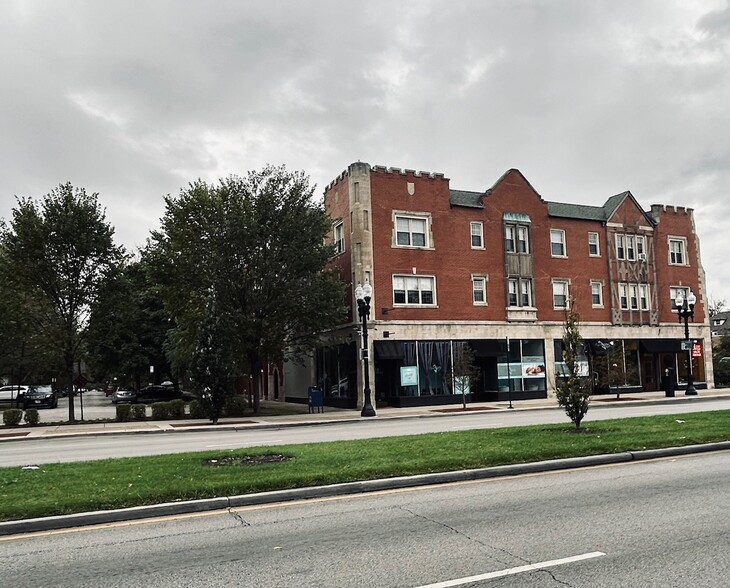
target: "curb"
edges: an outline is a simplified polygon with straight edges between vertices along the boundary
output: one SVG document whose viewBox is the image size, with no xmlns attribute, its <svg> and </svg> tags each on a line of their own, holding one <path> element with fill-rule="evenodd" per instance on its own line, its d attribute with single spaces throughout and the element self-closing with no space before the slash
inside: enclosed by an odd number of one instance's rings
<svg viewBox="0 0 730 588">
<path fill-rule="evenodd" d="M 714 443 L 570 458 L 476 469 L 424 474 L 276 491 L 225 497 L 166 503 L 106 511 L 100 511 L 5 522 L 0 522 L 0 536 L 39 532 L 151 518 L 221 510 L 281 502 L 340 496 L 422 486 L 488 479 L 628 462 L 730 450 L 730 441 Z"/>
<path fill-rule="evenodd" d="M 328 426 L 346 423 L 354 424 L 373 421 L 372 417 L 348 416 L 334 417 L 330 420 L 313 420 L 270 422 L 258 422 L 249 424 L 221 423 L 215 426 L 208 423 L 182 428 L 173 428 L 166 420 L 154 428 L 126 430 L 73 431 L 35 435 L 31 436 L 29 430 L 28 435 L 9 437 L 0 437 L 0 443 L 25 441 L 33 439 L 66 438 L 71 437 L 140 434 L 172 434 L 218 430 L 240 431 L 253 430 L 272 430 L 308 426 Z M 644 406 L 660 404 L 687 404 L 727 399 L 725 395 L 715 395 L 711 396 L 697 396 L 633 400 L 625 403 L 615 399 L 599 400 L 591 406 L 595 410 L 619 406 Z M 376 420 L 384 421 L 389 420 L 435 418 L 454 415 L 447 413 L 428 412 L 421 414 L 375 416 Z M 503 405 L 483 411 L 495 413 L 501 412 L 557 410 L 562 411 L 558 405 L 550 406 L 543 405 L 522 407 L 516 406 L 512 410 Z"/>
</svg>

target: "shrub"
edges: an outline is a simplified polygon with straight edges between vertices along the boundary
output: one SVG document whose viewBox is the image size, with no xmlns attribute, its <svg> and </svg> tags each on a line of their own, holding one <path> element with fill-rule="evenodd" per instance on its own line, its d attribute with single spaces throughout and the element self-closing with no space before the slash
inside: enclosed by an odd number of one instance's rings
<svg viewBox="0 0 730 588">
<path fill-rule="evenodd" d="M 3 413 L 3 421 L 4 425 L 9 426 L 15 426 L 19 424 L 21 420 L 23 413 L 22 409 L 12 408 L 10 409 L 6 409 Z"/>
<path fill-rule="evenodd" d="M 230 396 L 225 399 L 224 409 L 223 414 L 228 417 L 239 417 L 244 416 L 247 406 L 246 396 Z"/>
<path fill-rule="evenodd" d="M 134 420 L 141 421 L 146 420 L 146 405 L 142 404 L 132 404 L 131 407 L 131 415 Z"/>
<path fill-rule="evenodd" d="M 169 402 L 170 410 L 169 418 L 180 419 L 185 418 L 185 404 L 184 400 L 180 399 L 176 399 Z"/>
<path fill-rule="evenodd" d="M 208 414 L 205 407 L 204 403 L 200 400 L 194 400 L 189 403 L 189 414 L 190 418 L 197 419 L 201 419 L 208 418 Z"/>
<path fill-rule="evenodd" d="M 40 422 L 40 417 L 39 413 L 37 409 L 26 409 L 24 416 L 24 422 L 30 425 L 36 425 Z"/>
<path fill-rule="evenodd" d="M 152 420 L 166 420 L 171 418 L 171 408 L 169 402 L 156 402 L 151 405 L 151 416 Z"/>
<path fill-rule="evenodd" d="M 130 420 L 131 408 L 130 404 L 116 404 L 116 420 L 120 422 L 126 422 Z"/>
</svg>

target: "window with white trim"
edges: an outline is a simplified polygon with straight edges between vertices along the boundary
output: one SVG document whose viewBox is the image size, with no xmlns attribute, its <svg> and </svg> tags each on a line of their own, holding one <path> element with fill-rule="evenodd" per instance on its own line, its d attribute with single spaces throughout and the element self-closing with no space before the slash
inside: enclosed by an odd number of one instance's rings
<svg viewBox="0 0 730 588">
<path fill-rule="evenodd" d="M 532 307 L 532 280 L 527 278 L 508 278 L 507 304 L 511 307 Z"/>
<path fill-rule="evenodd" d="M 483 222 L 470 222 L 471 244 L 471 248 L 482 249 L 484 248 L 483 231 Z"/>
<path fill-rule="evenodd" d="M 514 224 L 505 224 L 505 251 L 512 253 L 529 253 L 529 230 L 526 225 Z"/>
<path fill-rule="evenodd" d="M 690 291 L 690 287 L 682 287 L 674 286 L 670 288 L 670 306 L 673 312 L 678 312 L 675 301 L 680 294 L 682 298 L 686 300 L 688 298 Z"/>
<path fill-rule="evenodd" d="M 625 236 L 622 234 L 616 234 L 615 237 L 616 249 L 616 253 L 617 259 L 622 260 L 626 258 L 625 240 Z"/>
<path fill-rule="evenodd" d="M 428 247 L 428 231 L 429 217 L 395 215 L 396 233 L 396 245 L 407 247 Z"/>
<path fill-rule="evenodd" d="M 646 261 L 646 254 L 645 237 L 641 235 L 636 235 L 636 246 L 637 260 L 642 261 Z"/>
<path fill-rule="evenodd" d="M 344 252 L 345 248 L 344 237 L 344 226 L 342 221 L 339 221 L 333 224 L 333 241 L 335 248 L 336 254 L 340 254 Z"/>
<path fill-rule="evenodd" d="M 603 307 L 603 292 L 602 294 L 603 284 L 598 281 L 591 281 L 591 292 L 592 306 L 595 308 L 599 308 Z"/>
<path fill-rule="evenodd" d="M 687 265 L 686 250 L 686 238 L 671 237 L 668 239 L 669 253 L 669 265 Z"/>
<path fill-rule="evenodd" d="M 474 305 L 487 305 L 486 286 L 487 280 L 485 276 L 472 276 L 473 302 Z"/>
<path fill-rule="evenodd" d="M 566 257 L 566 252 L 565 231 L 558 229 L 551 229 L 550 233 L 551 251 L 551 255 L 554 257 Z"/>
<path fill-rule="evenodd" d="M 633 235 L 626 235 L 626 258 L 631 261 L 633 261 L 636 259 L 635 236 Z"/>
<path fill-rule="evenodd" d="M 618 283 L 620 308 L 623 310 L 639 310 L 648 311 L 650 307 L 649 288 L 648 284 L 634 283 Z"/>
<path fill-rule="evenodd" d="M 393 275 L 393 302 L 395 305 L 435 306 L 435 276 Z"/>
<path fill-rule="evenodd" d="M 600 256 L 600 252 L 599 235 L 597 232 L 589 232 L 588 235 L 589 255 L 595 257 Z"/>
<path fill-rule="evenodd" d="M 553 292 L 553 301 L 554 309 L 565 309 L 568 305 L 569 289 L 567 280 L 553 280 L 552 284 Z"/>
</svg>

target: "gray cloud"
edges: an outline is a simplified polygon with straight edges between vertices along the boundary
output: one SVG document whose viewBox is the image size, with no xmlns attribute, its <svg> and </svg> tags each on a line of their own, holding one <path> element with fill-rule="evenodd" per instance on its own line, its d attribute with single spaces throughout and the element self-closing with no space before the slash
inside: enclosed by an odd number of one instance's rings
<svg viewBox="0 0 730 588">
<path fill-rule="evenodd" d="M 725 241 L 718 220 L 728 215 L 730 100 L 730 9 L 725 1 L 664 2 L 660 0 L 551 1 L 527 0 L 298 1 L 204 2 L 80 0 L 63 2 L 17 0 L 0 4 L 0 48 L 7 57 L 0 66 L 7 90 L 0 98 L 0 216 L 8 217 L 16 195 L 40 196 L 65 180 L 99 192 L 120 240 L 131 247 L 142 244 L 163 213 L 162 195 L 175 193 L 198 176 L 210 180 L 273 163 L 307 171 L 321 189 L 352 161 L 444 172 L 456 189 L 487 189 L 507 168 L 518 167 L 546 199 L 601 204 L 611 195 L 629 188 L 645 208 L 656 202 L 694 207 L 711 297 L 730 299 L 730 270 L 722 263 Z"/>
</svg>

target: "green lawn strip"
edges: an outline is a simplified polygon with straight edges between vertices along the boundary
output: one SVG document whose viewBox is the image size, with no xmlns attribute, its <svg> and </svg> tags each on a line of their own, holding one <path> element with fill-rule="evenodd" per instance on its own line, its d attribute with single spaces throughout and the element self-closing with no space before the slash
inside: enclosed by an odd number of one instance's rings
<svg viewBox="0 0 730 588">
<path fill-rule="evenodd" d="M 579 434 L 568 424 L 464 431 L 349 441 L 218 451 L 47 465 L 28 470 L 18 467 L 0 468 L 0 520 L 12 520 L 230 495 L 423 473 L 457 470 L 571 457 L 730 440 L 730 410 L 589 422 Z M 206 460 L 264 454 L 287 456 L 287 461 L 258 465 L 205 465 Z"/>
</svg>

